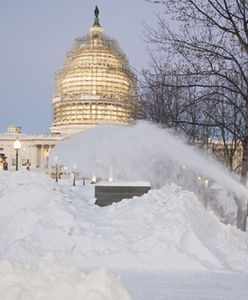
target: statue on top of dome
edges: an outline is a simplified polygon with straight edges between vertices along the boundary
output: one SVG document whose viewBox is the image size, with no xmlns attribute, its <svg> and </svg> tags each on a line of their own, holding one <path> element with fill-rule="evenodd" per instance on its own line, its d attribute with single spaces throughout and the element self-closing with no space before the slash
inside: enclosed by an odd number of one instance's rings
<svg viewBox="0 0 248 300">
<path fill-rule="evenodd" d="M 99 10 L 97 4 L 95 7 L 94 14 L 95 12 L 95 17 L 98 18 L 99 14 Z"/>
<path fill-rule="evenodd" d="M 95 18 L 93 26 L 100 27 L 101 27 L 99 20 L 99 10 L 97 6 L 95 6 L 94 15 L 95 13 Z"/>
</svg>

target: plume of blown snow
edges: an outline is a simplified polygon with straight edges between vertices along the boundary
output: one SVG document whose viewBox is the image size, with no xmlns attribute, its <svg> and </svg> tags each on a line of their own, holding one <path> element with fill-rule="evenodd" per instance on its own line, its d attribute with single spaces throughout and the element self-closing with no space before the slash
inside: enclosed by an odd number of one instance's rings
<svg viewBox="0 0 248 300">
<path fill-rule="evenodd" d="M 216 182 L 222 187 L 243 199 L 247 198 L 247 189 L 234 179 L 231 174 L 219 163 L 209 156 L 200 152 L 197 148 L 187 144 L 183 138 L 176 135 L 169 130 L 161 128 L 148 122 L 139 122 L 134 125 L 125 127 L 113 126 L 100 126 L 72 136 L 57 144 L 51 154 L 51 157 L 58 157 L 59 163 L 67 166 L 73 169 L 77 165 L 77 170 L 81 172 L 84 177 L 90 178 L 93 174 L 106 179 L 111 172 L 114 178 L 131 181 L 144 180 L 151 182 L 152 186 L 156 188 L 164 186 L 165 184 L 174 182 L 185 186 L 190 189 L 194 186 L 194 190 L 198 189 L 200 182 L 196 179 L 200 176 L 205 179 Z"/>
</svg>

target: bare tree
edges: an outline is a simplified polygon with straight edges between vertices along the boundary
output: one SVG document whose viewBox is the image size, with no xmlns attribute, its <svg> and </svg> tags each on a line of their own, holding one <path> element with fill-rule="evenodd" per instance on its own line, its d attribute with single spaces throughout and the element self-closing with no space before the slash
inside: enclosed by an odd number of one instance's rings
<svg viewBox="0 0 248 300">
<path fill-rule="evenodd" d="M 180 104 L 180 113 L 173 116 L 174 123 L 190 133 L 193 138 L 205 137 L 205 143 L 209 142 L 209 137 L 220 139 L 223 143 L 224 154 L 230 168 L 232 168 L 235 155 L 242 147 L 241 180 L 245 185 L 247 183 L 248 163 L 248 0 L 170 0 L 156 1 L 148 0 L 149 2 L 160 3 L 164 13 L 163 17 L 158 17 L 158 29 L 147 28 L 147 40 L 152 44 L 164 55 L 171 54 L 171 70 L 177 70 L 177 80 L 171 80 L 172 73 L 167 69 L 162 70 L 162 80 L 156 83 L 176 90 L 185 103 L 177 99 Z M 239 202 L 239 222 L 241 229 L 245 230 L 245 222 L 247 211 L 246 201 Z M 152 71 L 148 77 L 147 73 L 145 78 L 152 78 Z M 169 19 L 173 25 L 168 24 Z"/>
<path fill-rule="evenodd" d="M 155 122 L 164 124 L 168 127 L 172 127 L 178 129 L 186 134 L 190 143 L 196 143 L 203 148 L 211 148 L 213 153 L 219 158 L 223 158 L 226 165 L 232 170 L 238 166 L 234 166 L 234 159 L 236 162 L 237 151 L 240 150 L 240 128 L 243 128 L 242 123 L 241 107 L 238 109 L 223 98 L 222 93 L 217 94 L 210 91 L 205 95 L 199 87 L 181 88 L 181 87 L 191 83 L 192 80 L 191 75 L 180 76 L 177 69 L 173 70 L 169 62 L 160 64 L 153 57 L 153 62 L 149 70 L 143 71 L 142 100 L 142 106 L 146 113 L 145 114 L 147 118 Z M 220 147 L 220 141 L 222 142 Z"/>
<path fill-rule="evenodd" d="M 228 103 L 234 112 L 235 106 L 239 111 L 242 109 L 240 113 L 243 117 L 243 121 L 236 125 L 243 126 L 239 131 L 239 136 L 242 144 L 243 152 L 241 170 L 242 182 L 246 183 L 247 179 L 248 165 L 248 72 L 248 0 L 182 0 L 180 1 L 170 0 L 164 1 L 149 1 L 161 4 L 168 16 L 174 20 L 174 29 L 171 29 L 167 22 L 164 18 L 159 17 L 159 28 L 155 30 L 148 28 L 147 37 L 150 43 L 155 43 L 160 50 L 164 52 L 169 52 L 174 54 L 174 61 L 182 60 L 179 77 L 191 76 L 191 79 L 187 84 L 185 79 L 180 87 L 190 89 L 197 88 L 201 90 L 203 96 L 214 103 L 218 101 Z M 233 124 L 229 125 L 225 123 L 225 132 L 232 132 Z M 215 119 L 216 127 L 220 121 Z M 235 95 L 235 97 L 229 97 L 230 94 Z M 241 107 L 237 107 L 241 103 Z"/>
<path fill-rule="evenodd" d="M 215 153 L 218 158 L 223 158 L 225 163 L 230 170 L 239 173 L 241 168 L 240 159 L 242 152 L 242 142 L 244 131 L 244 113 L 243 113 L 245 109 L 243 100 L 235 93 L 230 92 L 226 91 L 225 94 L 222 92 L 220 92 L 217 99 L 212 99 L 213 106 L 210 117 L 213 122 L 217 126 L 216 128 L 214 137 L 217 142 L 210 143 L 211 148 L 213 153 Z"/>
</svg>

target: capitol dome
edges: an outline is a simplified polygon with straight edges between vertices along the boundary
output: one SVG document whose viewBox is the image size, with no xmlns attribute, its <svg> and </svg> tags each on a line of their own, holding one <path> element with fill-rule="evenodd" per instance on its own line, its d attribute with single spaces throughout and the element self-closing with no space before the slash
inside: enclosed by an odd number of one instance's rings
<svg viewBox="0 0 248 300">
<path fill-rule="evenodd" d="M 71 134 L 79 132 L 95 126 L 102 123 L 107 123 L 123 125 L 128 124 L 134 120 L 136 108 L 137 98 L 136 79 L 129 65 L 127 58 L 119 46 L 118 42 L 108 37 L 103 34 L 103 29 L 100 25 L 98 16 L 99 12 L 96 6 L 95 13 L 95 21 L 90 30 L 90 34 L 81 38 L 76 39 L 73 47 L 67 54 L 63 66 L 58 71 L 55 78 L 55 94 L 52 100 L 53 110 L 53 123 L 51 130 L 51 134 Z"/>
</svg>

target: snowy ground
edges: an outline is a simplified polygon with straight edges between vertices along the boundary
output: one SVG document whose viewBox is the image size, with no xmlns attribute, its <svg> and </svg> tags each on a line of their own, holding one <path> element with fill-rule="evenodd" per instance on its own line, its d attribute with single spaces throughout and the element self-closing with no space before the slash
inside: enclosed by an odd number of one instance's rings
<svg viewBox="0 0 248 300">
<path fill-rule="evenodd" d="M 128 273 L 122 276 L 122 282 L 127 288 L 132 299 L 139 300 L 211 300 L 248 300 L 248 289 L 247 285 L 248 281 L 248 275 L 231 273 L 183 273 L 146 273 Z"/>
<path fill-rule="evenodd" d="M 247 299 L 248 289 L 248 234 L 220 223 L 214 215 L 203 208 L 193 193 L 182 190 L 174 185 L 167 186 L 159 190 L 150 191 L 147 195 L 128 200 L 103 208 L 94 205 L 93 192 L 94 185 L 83 186 L 81 181 L 75 188 L 70 180 L 55 182 L 44 175 L 30 172 L 0 172 L 0 231 L 0 299 L 6 300 L 25 299 L 53 299 L 124 300 L 129 299 L 125 287 L 133 300 L 168 299 Z M 76 285 L 78 295 L 73 289 Z M 88 293 L 82 296 L 86 289 Z M 27 281 L 31 288 L 26 285 Z"/>
</svg>

